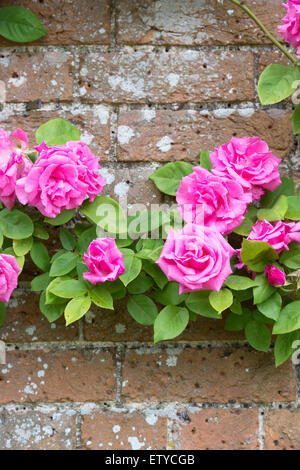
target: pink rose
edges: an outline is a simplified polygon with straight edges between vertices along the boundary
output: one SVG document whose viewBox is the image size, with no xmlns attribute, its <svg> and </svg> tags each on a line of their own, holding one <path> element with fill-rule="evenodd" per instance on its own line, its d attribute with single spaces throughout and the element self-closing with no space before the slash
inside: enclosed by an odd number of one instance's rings
<svg viewBox="0 0 300 470">
<path fill-rule="evenodd" d="M 17 263 L 16 259 L 10 255 L 0 254 L 0 302 L 8 302 L 13 291 L 17 287 L 18 281 L 18 275 L 21 270 Z"/>
<path fill-rule="evenodd" d="M 125 268 L 123 260 L 123 253 L 120 252 L 113 238 L 96 238 L 89 246 L 86 254 L 84 254 L 84 261 L 91 272 L 84 273 L 83 277 L 92 284 L 96 284 L 100 282 L 113 281 L 119 277 L 124 272 Z"/>
<path fill-rule="evenodd" d="M 176 195 L 176 199 L 180 207 L 179 210 L 182 217 L 186 222 L 191 223 L 204 224 L 207 226 L 213 227 L 222 234 L 226 235 L 232 231 L 243 222 L 244 216 L 247 209 L 247 204 L 251 202 L 251 197 L 250 193 L 245 193 L 242 186 L 239 183 L 228 177 L 220 176 L 200 167 L 194 167 L 193 173 L 183 178 Z"/>
<path fill-rule="evenodd" d="M 44 142 L 36 148 L 41 154 L 26 177 L 21 179 L 17 183 L 16 191 L 19 201 L 23 204 L 30 204 L 35 207 L 45 216 L 55 218 L 63 209 L 72 209 L 80 206 L 87 195 L 92 202 L 98 194 L 101 192 L 105 183 L 105 179 L 99 176 L 98 171 L 100 167 L 98 160 L 92 153 L 86 144 L 82 142 L 68 142 L 67 144 L 48 148 Z"/>
<path fill-rule="evenodd" d="M 254 240 L 263 241 L 268 243 L 279 253 L 284 250 L 288 250 L 288 244 L 294 241 L 300 242 L 300 223 L 286 223 L 279 221 L 274 224 L 264 220 L 262 221 L 257 221 L 255 225 L 253 225 L 252 230 L 249 236 L 248 235 L 248 240 Z"/>
<path fill-rule="evenodd" d="M 286 42 L 290 43 L 293 47 L 298 48 L 297 52 L 299 55 L 300 51 L 300 0 L 288 0 L 288 4 L 282 3 L 283 7 L 286 8 L 287 12 L 286 16 L 281 20 L 286 24 L 278 26 L 278 30 L 283 37 Z"/>
<path fill-rule="evenodd" d="M 227 277 L 232 273 L 230 263 L 230 259 L 234 252 L 233 248 L 227 242 L 222 235 L 213 228 L 200 226 L 195 224 L 187 224 L 181 231 L 175 231 L 171 228 L 159 259 L 157 263 L 166 275 L 169 281 L 177 281 L 180 285 L 179 293 L 195 291 L 205 289 L 219 291 Z"/>
<path fill-rule="evenodd" d="M 32 165 L 30 159 L 23 156 L 23 153 L 26 149 L 28 144 L 26 135 L 22 130 L 18 129 L 10 135 L 2 129 L 0 129 L 0 199 L 5 206 L 10 210 L 13 208 L 16 198 L 15 188 L 17 180 L 27 175 Z"/>
<path fill-rule="evenodd" d="M 266 143 L 257 137 L 244 137 L 242 138 L 233 138 L 227 143 L 217 148 L 210 156 L 213 167 L 220 176 L 227 175 L 242 185 L 245 191 L 250 192 L 253 200 L 258 199 L 264 194 L 264 189 L 272 191 L 280 185 L 281 181 L 278 167 L 281 160 L 272 153 Z"/>
<path fill-rule="evenodd" d="M 285 284 L 286 280 L 286 278 L 285 273 L 273 265 L 267 265 L 265 269 L 265 274 L 267 279 L 269 283 L 270 284 L 274 286 L 281 286 Z"/>
</svg>

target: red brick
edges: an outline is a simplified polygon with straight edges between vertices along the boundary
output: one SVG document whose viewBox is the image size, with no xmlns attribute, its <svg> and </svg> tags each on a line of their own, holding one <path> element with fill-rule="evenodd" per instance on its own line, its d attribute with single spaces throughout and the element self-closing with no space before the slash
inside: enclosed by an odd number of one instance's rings
<svg viewBox="0 0 300 470">
<path fill-rule="evenodd" d="M 266 412 L 264 417 L 265 447 L 266 450 L 299 450 L 300 446 L 300 409 L 282 409 L 280 410 L 271 410 Z"/>
<path fill-rule="evenodd" d="M 36 15 L 37 15 L 47 32 L 46 36 L 34 42 L 33 44 L 50 45 L 81 44 L 110 44 L 110 0 L 76 0 L 42 0 L 38 1 L 28 0 L 1 0 L 1 6 L 20 6 L 28 8 Z M 11 46 L 16 44 L 0 37 L 0 46 Z"/>
<path fill-rule="evenodd" d="M 71 450 L 76 448 L 76 433 L 75 412 L 70 410 L 66 411 L 58 410 L 51 412 L 42 409 L 40 410 L 4 410 L 0 412 L 0 450 Z"/>
<path fill-rule="evenodd" d="M 185 424 L 178 420 L 173 423 L 172 430 L 173 442 L 171 443 L 173 448 L 183 450 L 254 450 L 259 448 L 258 433 L 259 428 L 258 419 L 258 410 L 232 409 L 202 409 L 196 412 L 184 414 L 185 421 L 189 422 Z"/>
<path fill-rule="evenodd" d="M 141 49 L 137 50 L 128 47 L 118 52 L 112 53 L 91 52 L 83 55 L 81 60 L 80 81 L 80 88 L 82 99 L 89 102 L 130 103 L 143 103 L 147 102 L 164 103 L 195 101 L 209 102 L 219 100 L 230 102 L 234 101 L 249 100 L 254 98 L 254 61 L 252 52 L 226 51 L 202 51 L 179 49 L 162 50 L 158 51 Z"/>
<path fill-rule="evenodd" d="M 219 109 L 211 111 L 178 110 L 180 111 L 165 110 L 149 111 L 137 110 L 121 112 L 118 124 L 119 128 L 118 159 L 125 161 L 159 161 L 163 162 L 177 160 L 198 161 L 200 151 L 204 149 L 211 151 L 216 147 L 223 144 L 234 136 L 241 137 L 254 135 L 266 140 L 272 150 L 280 157 L 285 157 L 293 148 L 294 142 L 290 120 L 291 113 L 285 110 L 273 109 L 263 111 L 247 108 L 236 111 L 231 109 Z"/>
<path fill-rule="evenodd" d="M 200 2 L 196 0 L 185 2 L 178 0 L 164 0 L 160 2 L 132 0 L 117 0 L 118 43 L 141 44 L 216 45 L 231 44 L 264 44 L 270 42 L 250 18 L 237 7 L 227 0 L 222 5 L 216 0 L 205 0 Z M 282 0 L 269 0 L 267 9 L 264 0 L 251 0 L 246 3 L 272 33 L 282 40 L 282 36 L 277 33 L 277 25 L 281 23 L 281 18 L 285 15 L 285 11 L 282 7 Z M 272 11 L 271 15 L 269 7 Z"/>
<path fill-rule="evenodd" d="M 54 101 L 73 100 L 74 62 L 73 56 L 69 51 L 62 51 L 34 52 L 14 52 L 13 54 L 3 53 L 0 59 L 0 65 L 1 69 L 0 80 L 3 81 L 6 89 L 6 102 L 25 102 L 40 99 L 45 102 Z"/>
<path fill-rule="evenodd" d="M 75 341 L 78 337 L 78 324 L 77 322 L 66 328 L 65 321 L 63 316 L 54 323 L 50 324 L 46 317 L 41 314 L 39 307 L 39 295 L 23 289 L 16 289 L 8 304 L 5 321 L 0 330 L 0 339 L 8 343 L 18 343 L 42 341 Z"/>
<path fill-rule="evenodd" d="M 74 350 L 70 351 L 56 351 L 50 349 L 46 352 L 42 351 L 8 351 L 6 355 L 7 364 L 0 368 L 0 403 L 19 402 L 34 402 L 79 401 L 98 401 L 115 399 L 115 369 L 112 351 L 103 351 L 99 350 L 89 351 Z"/>
<path fill-rule="evenodd" d="M 228 348 L 204 349 L 187 349 L 180 351 L 151 349 L 147 350 L 127 350 L 123 373 L 123 381 L 126 385 L 123 389 L 123 395 L 126 400 L 135 401 L 170 401 L 195 402 L 225 402 L 232 400 L 243 402 L 294 401 L 296 397 L 296 391 L 295 374 L 289 362 L 279 368 L 275 369 L 273 353 L 261 353 L 246 347 L 242 348 L 226 347 Z"/>
<path fill-rule="evenodd" d="M 28 133 L 29 145 L 35 146 L 35 132 L 38 127 L 49 120 L 60 117 L 70 122 L 80 130 L 82 139 L 87 143 L 95 154 L 101 157 L 101 160 L 106 159 L 108 156 L 110 145 L 110 113 L 107 107 L 100 105 L 90 108 L 74 107 L 70 110 L 64 107 L 60 109 L 50 111 L 42 109 L 20 112 L 3 112 L 0 116 L 0 127 L 7 131 L 11 131 L 18 127 L 23 129 Z"/>
<path fill-rule="evenodd" d="M 133 319 L 127 310 L 127 306 L 128 298 L 123 300 L 114 302 L 115 307 L 114 311 L 101 309 L 94 307 L 92 309 L 92 313 L 85 317 L 85 339 L 89 341 L 138 342 L 153 342 L 153 327 L 142 326 Z M 190 322 L 185 331 L 173 341 L 200 341 L 205 340 L 209 341 L 226 340 L 244 340 L 244 334 L 239 332 L 224 331 L 224 320 L 216 320 L 198 316 L 196 322 Z"/>
<path fill-rule="evenodd" d="M 155 416 L 155 414 L 145 415 L 140 412 L 133 412 L 122 410 L 115 412 L 104 409 L 98 412 L 94 412 L 90 415 L 83 416 L 82 431 L 82 440 L 83 448 L 93 450 L 149 450 L 166 449 L 167 435 L 167 418 Z"/>
</svg>

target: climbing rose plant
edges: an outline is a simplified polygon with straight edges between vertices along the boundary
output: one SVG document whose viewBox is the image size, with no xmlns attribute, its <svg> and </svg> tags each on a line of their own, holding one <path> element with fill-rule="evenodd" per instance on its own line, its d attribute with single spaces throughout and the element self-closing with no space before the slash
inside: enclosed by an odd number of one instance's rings
<svg viewBox="0 0 300 470">
<path fill-rule="evenodd" d="M 0 324 L 4 322 L 6 306 L 22 272 L 26 258 L 30 257 L 40 272 L 31 282 L 31 291 L 40 293 L 40 311 L 51 323 L 64 315 L 67 326 L 83 317 L 93 305 L 106 310 L 114 309 L 114 302 L 126 297 L 128 313 L 140 324 L 154 327 L 154 342 L 176 338 L 200 315 L 218 321 L 225 317 L 225 330 L 243 331 L 251 346 L 260 351 L 269 351 L 273 336 L 276 366 L 280 365 L 292 356 L 300 338 L 300 190 L 291 178 L 281 178 L 279 172 L 280 159 L 270 150 L 266 142 L 257 137 L 233 138 L 211 152 L 202 151 L 198 167 L 185 162 L 172 162 L 159 168 L 150 178 L 161 192 L 176 199 L 177 206 L 167 210 L 141 211 L 129 217 L 118 203 L 105 195 L 105 179 L 101 177 L 99 160 L 81 140 L 79 130 L 60 118 L 40 125 L 36 132 L 36 146 L 29 147 L 26 134 L 19 128 L 10 134 L 0 129 Z M 292 66 L 269 65 L 260 77 L 258 91 L 262 104 L 274 104 L 295 92 L 294 81 L 300 79 L 297 61 L 265 28 L 250 10 L 238 0 L 229 0 L 249 14 L 271 39 L 291 60 Z M 294 47 L 300 47 L 298 24 L 300 0 L 290 0 L 286 6 L 287 14 L 279 30 Z M 59 234 L 60 244 L 50 256 L 46 242 L 56 229 Z M 295 132 L 297 128 L 297 106 L 293 119 Z"/>
</svg>

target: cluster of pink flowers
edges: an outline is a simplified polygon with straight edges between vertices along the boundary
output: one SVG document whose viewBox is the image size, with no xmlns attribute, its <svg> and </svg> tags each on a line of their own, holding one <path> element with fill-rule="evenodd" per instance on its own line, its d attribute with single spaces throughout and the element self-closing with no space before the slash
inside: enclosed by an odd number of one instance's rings
<svg viewBox="0 0 300 470">
<path fill-rule="evenodd" d="M 292 45 L 295 48 L 297 48 L 297 53 L 300 54 L 300 0 L 288 0 L 288 4 L 282 3 L 283 7 L 286 8 L 287 12 L 286 16 L 282 20 L 284 24 L 279 26 L 278 25 L 278 30 L 283 37 L 285 41 Z"/>
<path fill-rule="evenodd" d="M 177 281 L 180 285 L 180 292 L 187 292 L 208 289 L 219 291 L 228 275 L 232 273 L 230 259 L 235 251 L 228 243 L 224 237 L 242 223 L 249 203 L 259 199 L 264 194 L 265 190 L 275 190 L 281 183 L 280 175 L 278 168 L 281 160 L 272 153 L 266 143 L 257 137 L 233 138 L 210 154 L 210 159 L 213 167 L 211 171 L 198 167 L 193 168 L 193 173 L 183 178 L 176 195 L 180 213 L 187 224 L 181 231 L 174 232 L 171 228 L 158 263 L 170 281 Z M 296 224 L 287 224 L 284 241 L 287 243 L 298 238 Z M 266 241 L 264 233 L 262 237 Z"/>
<path fill-rule="evenodd" d="M 46 217 L 55 218 L 62 210 L 78 208 L 87 196 L 92 202 L 102 190 L 106 180 L 99 175 L 100 166 L 98 160 L 85 143 L 76 141 L 70 142 L 64 145 L 54 146 L 49 148 L 44 142 L 35 148 L 39 153 L 39 157 L 33 165 L 27 154 L 27 136 L 22 130 L 18 129 L 10 135 L 0 128 L 0 199 L 8 209 L 12 209 L 17 197 L 21 204 L 29 204 L 35 207 Z"/>
</svg>

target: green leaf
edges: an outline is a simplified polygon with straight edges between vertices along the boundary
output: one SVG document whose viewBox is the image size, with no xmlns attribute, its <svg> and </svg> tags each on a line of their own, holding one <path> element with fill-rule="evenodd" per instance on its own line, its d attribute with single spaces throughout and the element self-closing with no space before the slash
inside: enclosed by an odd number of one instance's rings
<svg viewBox="0 0 300 470">
<path fill-rule="evenodd" d="M 65 307 L 65 303 L 61 304 L 46 304 L 46 293 L 44 292 L 41 294 L 39 306 L 42 313 L 48 320 L 51 323 L 56 321 L 63 314 Z"/>
<path fill-rule="evenodd" d="M 31 258 L 38 268 L 45 272 L 49 270 L 50 266 L 50 260 L 49 256 L 48 251 L 44 244 L 39 241 L 35 240 L 34 240 L 30 253 Z"/>
<path fill-rule="evenodd" d="M 276 367 L 280 366 L 282 364 L 292 356 L 295 351 L 296 350 L 292 347 L 294 342 L 299 340 L 300 336 L 299 330 L 294 332 L 278 335 L 275 344 L 274 350 Z"/>
<path fill-rule="evenodd" d="M 236 233 L 242 236 L 248 236 L 252 230 L 252 226 L 254 225 L 257 219 L 257 208 L 250 206 L 249 205 L 246 213 L 244 217 L 244 220 L 241 225 L 237 227 L 234 231 L 234 233 Z"/>
<path fill-rule="evenodd" d="M 169 306 L 160 311 L 154 323 L 154 344 L 160 341 L 172 339 L 178 336 L 183 332 L 187 325 L 189 321 L 189 313 L 187 309 L 181 307 Z"/>
<path fill-rule="evenodd" d="M 4 236 L 11 239 L 18 240 L 29 238 L 33 233 L 34 227 L 32 222 L 29 216 L 20 211 L 16 209 L 10 211 L 7 209 L 5 209 L 0 212 L 0 218 L 1 230 Z"/>
<path fill-rule="evenodd" d="M 258 284 L 257 286 L 253 288 L 253 303 L 256 305 L 260 304 L 264 302 L 268 299 L 276 292 L 276 288 L 269 284 L 266 277 L 264 273 L 263 274 L 257 275 L 255 280 L 256 280 Z"/>
<path fill-rule="evenodd" d="M 101 308 L 113 310 L 113 298 L 107 287 L 103 285 L 99 284 L 95 285 L 96 286 L 89 285 L 89 293 L 90 297 L 94 304 Z"/>
<path fill-rule="evenodd" d="M 80 211 L 94 223 L 99 227 L 110 233 L 114 234 L 119 233 L 127 233 L 127 223 L 125 214 L 123 210 L 116 201 L 108 197 L 104 196 L 97 196 L 93 202 L 91 202 L 88 200 L 84 202 L 80 209 Z"/>
<path fill-rule="evenodd" d="M 153 279 L 159 288 L 162 289 L 164 288 L 168 281 L 167 277 L 165 275 L 161 270 L 158 265 L 149 261 L 145 260 L 143 260 L 143 267 L 144 271 L 150 275 Z"/>
<path fill-rule="evenodd" d="M 154 302 L 148 297 L 144 295 L 133 295 L 127 305 L 127 308 L 131 316 L 139 323 L 145 326 L 148 326 L 153 324 L 158 314 L 157 308 Z"/>
<path fill-rule="evenodd" d="M 51 120 L 50 120 L 40 126 L 37 130 L 35 136 L 37 144 L 41 144 L 44 140 L 48 146 L 48 147 L 65 144 L 69 141 L 80 141 L 80 133 L 78 129 L 70 123 L 60 118 L 56 118 Z"/>
<path fill-rule="evenodd" d="M 241 316 L 233 313 L 230 313 L 227 317 L 225 323 L 225 330 L 230 331 L 240 331 L 244 330 L 245 327 L 247 323 L 248 323 L 252 316 L 251 311 L 247 309 L 244 309 Z"/>
<path fill-rule="evenodd" d="M 1 328 L 3 324 L 5 319 L 6 313 L 6 309 L 5 304 L 4 302 L 0 302 L 0 326 Z"/>
<path fill-rule="evenodd" d="M 123 283 L 126 286 L 138 276 L 140 272 L 142 267 L 142 263 L 140 259 L 137 258 L 133 252 L 130 253 L 131 249 L 126 251 L 122 250 L 124 254 L 123 258 L 125 269 L 124 273 L 120 276 L 119 277 L 119 278 Z"/>
<path fill-rule="evenodd" d="M 285 213 L 286 218 L 293 220 L 300 220 L 300 196 L 291 196 L 289 197 L 288 198 L 288 208 L 286 214 Z"/>
<path fill-rule="evenodd" d="M 14 251 L 17 256 L 23 256 L 27 254 L 30 250 L 32 246 L 33 242 L 33 240 L 32 236 L 30 237 L 25 239 L 19 240 L 13 240 L 13 247 Z"/>
<path fill-rule="evenodd" d="M 274 248 L 269 244 L 265 242 L 261 241 L 243 239 L 241 254 L 241 258 L 245 265 L 253 271 L 260 272 L 264 271 L 265 267 L 272 262 L 277 259 L 278 259 L 278 255 Z"/>
<path fill-rule="evenodd" d="M 89 309 L 91 305 L 91 299 L 88 297 L 79 297 L 71 300 L 66 306 L 64 314 L 66 322 L 66 326 L 67 326 L 83 317 L 87 312 Z"/>
<path fill-rule="evenodd" d="M 285 265 L 286 266 L 291 269 L 299 269 L 300 267 L 300 246 L 297 242 L 297 244 L 289 247 L 289 251 L 283 251 L 283 252 L 280 257 L 280 263 Z"/>
<path fill-rule="evenodd" d="M 78 257 L 75 253 L 69 252 L 67 252 L 56 258 L 51 267 L 50 271 L 50 275 L 51 277 L 62 276 L 68 273 L 74 269 L 76 267 L 77 263 Z"/>
<path fill-rule="evenodd" d="M 235 298 L 234 298 L 233 302 L 230 308 L 231 312 L 232 312 L 237 315 L 242 315 L 242 306 L 240 301 Z"/>
<path fill-rule="evenodd" d="M 40 22 L 40 21 L 29 9 L 18 6 L 9 6 L 0 8 L 0 35 L 11 41 L 23 43 L 34 41 L 46 35 L 47 33 L 45 29 Z"/>
<path fill-rule="evenodd" d="M 231 275 L 225 280 L 224 284 L 228 287 L 233 290 L 237 290 L 237 291 L 249 289 L 249 288 L 257 286 L 257 281 L 256 281 L 244 276 L 235 275 Z"/>
<path fill-rule="evenodd" d="M 210 159 L 210 154 L 208 151 L 204 150 L 200 152 L 200 166 L 207 169 L 207 170 L 211 170 L 213 167 L 213 166 Z"/>
<path fill-rule="evenodd" d="M 294 135 L 296 135 L 300 133 L 300 104 L 298 104 L 295 109 L 292 115 L 291 120 L 293 123 L 293 131 Z"/>
<path fill-rule="evenodd" d="M 260 201 L 263 208 L 272 208 L 278 199 L 281 195 L 290 196 L 294 196 L 295 186 L 294 182 L 292 178 L 282 177 L 280 186 L 278 186 L 275 190 L 271 191 L 266 191 L 264 197 L 263 195 Z"/>
<path fill-rule="evenodd" d="M 200 291 L 196 292 L 193 292 L 189 294 L 185 302 L 186 306 L 194 313 L 209 318 L 221 319 L 222 317 L 211 305 L 208 298 L 210 291 Z"/>
<path fill-rule="evenodd" d="M 266 105 L 278 103 L 282 101 L 293 94 L 298 86 L 294 84 L 300 79 L 300 72 L 297 66 L 293 65 L 288 66 L 277 64 L 271 64 L 264 70 L 260 76 L 257 89 L 260 101 L 262 105 Z"/>
<path fill-rule="evenodd" d="M 59 215 L 54 218 L 45 218 L 45 222 L 53 226 L 57 226 L 66 224 L 68 222 L 72 219 L 76 212 L 76 209 L 71 209 L 69 210 L 63 210 Z"/>
<path fill-rule="evenodd" d="M 44 273 L 40 275 L 35 277 L 31 282 L 31 290 L 35 292 L 36 291 L 41 291 L 46 289 L 49 284 L 51 280 L 50 276 L 49 278 L 49 273 Z"/>
<path fill-rule="evenodd" d="M 62 298 L 68 298 L 81 297 L 85 295 L 88 291 L 87 287 L 85 283 L 85 282 L 78 280 L 73 279 L 69 280 L 62 280 L 61 282 L 57 283 L 50 288 L 49 286 L 49 291 L 55 295 Z"/>
<path fill-rule="evenodd" d="M 283 334 L 292 332 L 300 329 L 300 301 L 294 301 L 285 306 L 281 311 L 278 320 L 275 324 L 273 330 L 273 334 Z"/>
<path fill-rule="evenodd" d="M 272 319 L 276 321 L 278 320 L 281 309 L 282 303 L 282 299 L 279 293 L 275 292 L 273 295 L 263 302 L 259 304 L 257 304 L 257 307 L 260 312 L 267 317 Z"/>
<path fill-rule="evenodd" d="M 48 233 L 42 225 L 41 223 L 34 223 L 34 229 L 33 236 L 44 240 L 48 240 L 49 239 L 49 235 Z"/>
<path fill-rule="evenodd" d="M 54 304 L 65 304 L 66 300 L 53 294 L 52 289 L 55 286 L 59 284 L 63 281 L 72 279 L 68 276 L 63 276 L 65 277 L 59 277 L 52 279 L 50 283 L 48 285 L 45 292 L 46 296 L 45 298 L 45 302 L 47 305 Z"/>
<path fill-rule="evenodd" d="M 72 251 L 75 247 L 76 243 L 74 238 L 70 232 L 63 228 L 61 228 L 60 231 L 60 240 L 64 249 Z"/>
<path fill-rule="evenodd" d="M 78 242 L 77 242 L 80 253 L 85 253 L 87 250 L 92 241 L 96 239 L 97 237 L 96 231 L 96 227 L 92 226 L 84 231 L 79 235 Z"/>
<path fill-rule="evenodd" d="M 164 289 L 160 291 L 158 290 L 153 293 L 153 298 L 158 302 L 163 305 L 173 305 L 175 306 L 181 303 L 187 298 L 187 294 L 179 294 L 179 284 L 176 282 L 172 281 L 167 284 Z"/>
<path fill-rule="evenodd" d="M 281 195 L 277 200 L 271 209 L 262 209 L 258 210 L 257 215 L 258 219 L 260 220 L 264 220 L 264 219 L 270 222 L 275 221 L 284 220 L 286 214 L 288 209 L 288 199 L 285 195 Z"/>
<path fill-rule="evenodd" d="M 150 177 L 159 190 L 165 194 L 175 196 L 180 184 L 183 177 L 188 175 L 193 172 L 193 165 L 185 162 L 178 161 L 169 163 L 157 169 Z"/>
<path fill-rule="evenodd" d="M 247 324 L 245 328 L 245 334 L 248 341 L 251 346 L 255 349 L 259 351 L 267 352 L 269 350 L 271 342 L 271 334 L 267 326 L 254 320 L 250 320 Z"/>
<path fill-rule="evenodd" d="M 147 291 L 153 287 L 154 283 L 153 279 L 149 276 L 148 276 L 143 272 L 141 272 L 138 277 L 128 284 L 127 288 L 129 293 L 132 294 L 142 294 Z"/>
<path fill-rule="evenodd" d="M 233 302 L 233 297 L 232 293 L 229 289 L 223 288 L 225 289 L 222 289 L 218 292 L 212 291 L 209 296 L 209 301 L 211 305 L 216 311 L 220 313 L 222 312 L 231 306 Z"/>
</svg>

